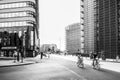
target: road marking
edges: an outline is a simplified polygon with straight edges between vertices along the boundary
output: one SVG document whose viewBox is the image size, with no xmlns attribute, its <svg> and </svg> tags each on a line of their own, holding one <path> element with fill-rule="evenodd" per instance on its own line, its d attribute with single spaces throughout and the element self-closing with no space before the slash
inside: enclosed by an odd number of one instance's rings
<svg viewBox="0 0 120 80">
<path fill-rule="evenodd" d="M 64 66 L 59 64 L 60 63 L 56 63 L 57 65 L 65 69 L 74 74 L 80 78 L 82 78 L 82 80 L 88 80 L 86 78 L 78 74 L 72 70 Z"/>
</svg>

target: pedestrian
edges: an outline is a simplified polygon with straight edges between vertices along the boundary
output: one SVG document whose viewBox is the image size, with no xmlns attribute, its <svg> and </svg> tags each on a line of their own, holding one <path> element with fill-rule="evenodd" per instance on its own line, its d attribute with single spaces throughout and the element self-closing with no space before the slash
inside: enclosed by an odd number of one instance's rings
<svg viewBox="0 0 120 80">
<path fill-rule="evenodd" d="M 47 53 L 49 59 L 50 57 L 51 52 L 49 51 Z"/>
<path fill-rule="evenodd" d="M 23 63 L 24 54 L 21 50 L 20 52 L 21 56 L 21 63 Z"/>
<path fill-rule="evenodd" d="M 19 50 L 18 48 L 17 53 L 17 60 L 19 63 L 19 56 L 20 58 Z"/>
<path fill-rule="evenodd" d="M 41 52 L 41 60 L 43 57 L 43 52 Z"/>
<path fill-rule="evenodd" d="M 17 51 L 15 50 L 13 55 L 14 57 L 14 62 L 16 62 L 17 56 Z"/>
</svg>

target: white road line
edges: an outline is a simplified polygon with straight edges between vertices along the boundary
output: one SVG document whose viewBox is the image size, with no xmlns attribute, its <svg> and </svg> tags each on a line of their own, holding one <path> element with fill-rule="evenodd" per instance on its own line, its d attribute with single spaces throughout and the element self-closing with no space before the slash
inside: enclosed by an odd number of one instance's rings
<svg viewBox="0 0 120 80">
<path fill-rule="evenodd" d="M 57 65 L 65 69 L 74 74 L 83 80 L 88 80 L 86 78 L 78 74 L 72 70 L 64 66 L 59 64 L 60 63 L 56 63 Z"/>
</svg>

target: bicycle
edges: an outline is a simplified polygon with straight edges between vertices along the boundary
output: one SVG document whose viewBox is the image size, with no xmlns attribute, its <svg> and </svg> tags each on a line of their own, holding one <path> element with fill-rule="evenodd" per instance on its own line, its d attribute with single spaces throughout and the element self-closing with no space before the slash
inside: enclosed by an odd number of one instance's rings
<svg viewBox="0 0 120 80">
<path fill-rule="evenodd" d="M 98 59 L 97 59 L 93 60 L 92 66 L 94 70 L 95 69 L 99 70 L 100 68 L 100 64 Z"/>
<path fill-rule="evenodd" d="M 79 58 L 81 59 L 78 59 L 77 64 L 78 67 L 80 68 L 84 68 L 83 58 Z"/>
</svg>

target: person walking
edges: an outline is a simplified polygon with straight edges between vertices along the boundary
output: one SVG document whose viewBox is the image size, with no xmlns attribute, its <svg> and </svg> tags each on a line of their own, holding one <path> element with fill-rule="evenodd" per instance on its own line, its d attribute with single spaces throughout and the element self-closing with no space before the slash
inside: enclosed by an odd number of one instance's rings
<svg viewBox="0 0 120 80">
<path fill-rule="evenodd" d="M 19 63 L 19 56 L 20 58 L 19 50 L 18 48 L 17 51 L 17 60 Z"/>
<path fill-rule="evenodd" d="M 13 54 L 14 58 L 14 64 L 16 62 L 17 58 L 17 51 L 15 50 Z"/>
<path fill-rule="evenodd" d="M 23 51 L 20 52 L 21 56 L 21 63 L 23 63 L 24 54 Z"/>
<path fill-rule="evenodd" d="M 42 51 L 40 57 L 41 55 L 41 60 L 43 57 L 43 53 Z"/>
</svg>

